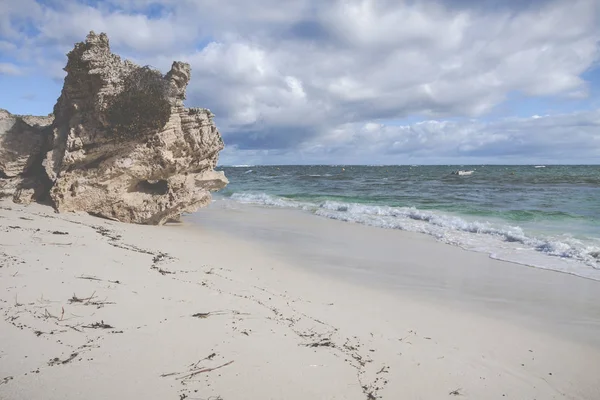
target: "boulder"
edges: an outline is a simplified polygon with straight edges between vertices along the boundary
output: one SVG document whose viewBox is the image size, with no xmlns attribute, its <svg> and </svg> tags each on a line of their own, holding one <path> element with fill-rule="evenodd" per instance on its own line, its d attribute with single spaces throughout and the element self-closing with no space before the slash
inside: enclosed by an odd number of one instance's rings
<svg viewBox="0 0 600 400">
<path fill-rule="evenodd" d="M 186 108 L 183 103 L 191 76 L 190 64 L 175 61 L 165 76 L 152 68 L 139 66 L 112 53 L 107 35 L 90 32 L 85 42 L 77 43 L 69 54 L 63 88 L 54 108 L 54 121 L 45 129 L 35 129 L 28 123 L 36 118 L 10 117 L 2 120 L 2 135 L 11 143 L 0 155 L 2 177 L 23 176 L 35 171 L 38 181 L 43 182 L 52 203 L 58 212 L 79 211 L 124 222 L 159 225 L 179 218 L 182 213 L 191 212 L 210 203 L 210 192 L 223 188 L 228 182 L 223 173 L 214 171 L 223 142 L 210 110 L 201 108 Z M 42 194 L 31 194 L 39 199 Z"/>
</svg>

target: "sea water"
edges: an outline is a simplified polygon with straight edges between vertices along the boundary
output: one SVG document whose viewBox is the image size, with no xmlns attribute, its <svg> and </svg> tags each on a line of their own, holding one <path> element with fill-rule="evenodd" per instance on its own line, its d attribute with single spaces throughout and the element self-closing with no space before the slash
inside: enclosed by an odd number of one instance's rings
<svg viewBox="0 0 600 400">
<path fill-rule="evenodd" d="M 240 202 L 265 206 L 299 209 L 327 218 L 379 227 L 424 233 L 440 241 L 470 250 L 485 252 L 494 258 L 573 274 L 600 281 L 600 166 L 535 166 L 531 165 L 515 166 L 488 165 L 406 166 L 248 166 L 218 167 L 224 171 L 231 183 L 216 195 Z M 474 171 L 470 176 L 451 174 L 458 169 Z"/>
</svg>

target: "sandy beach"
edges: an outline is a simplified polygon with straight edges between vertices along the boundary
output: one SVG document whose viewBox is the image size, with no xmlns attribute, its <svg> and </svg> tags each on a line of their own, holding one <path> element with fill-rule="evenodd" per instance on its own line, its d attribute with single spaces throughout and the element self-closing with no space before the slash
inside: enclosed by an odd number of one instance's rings
<svg viewBox="0 0 600 400">
<path fill-rule="evenodd" d="M 23 207 L 5 201 L 0 205 L 0 399 L 308 399 L 600 399 L 600 282 L 490 259 L 487 255 L 463 250 L 422 235 L 344 223 L 288 210 L 270 210 L 216 201 L 209 207 L 185 218 L 183 223 L 159 227 L 124 224 L 77 213 L 55 214 L 51 208 L 39 205 Z"/>
</svg>

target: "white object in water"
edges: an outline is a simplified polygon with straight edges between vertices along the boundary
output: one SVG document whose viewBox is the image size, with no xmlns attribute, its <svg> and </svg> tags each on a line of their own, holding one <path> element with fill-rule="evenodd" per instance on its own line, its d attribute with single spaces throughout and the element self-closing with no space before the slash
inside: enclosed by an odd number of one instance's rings
<svg viewBox="0 0 600 400">
<path fill-rule="evenodd" d="M 538 165 L 534 166 L 534 168 L 544 168 L 547 166 L 543 165 Z"/>
<path fill-rule="evenodd" d="M 462 176 L 467 176 L 472 174 L 475 172 L 472 170 L 467 171 L 463 170 L 456 170 L 458 171 L 453 171 L 452 174 Z"/>
</svg>

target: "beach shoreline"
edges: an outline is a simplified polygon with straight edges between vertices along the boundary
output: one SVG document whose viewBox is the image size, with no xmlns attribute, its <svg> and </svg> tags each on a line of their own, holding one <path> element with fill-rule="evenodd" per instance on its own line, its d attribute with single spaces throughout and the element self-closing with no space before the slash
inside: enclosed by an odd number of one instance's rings
<svg viewBox="0 0 600 400">
<path fill-rule="evenodd" d="M 462 310 L 502 318 L 508 318 L 538 328 L 562 332 L 559 325 L 565 328 L 564 333 L 569 338 L 576 329 L 573 324 L 581 324 L 581 316 L 587 321 L 578 338 L 600 347 L 600 339 L 594 333 L 600 324 L 600 281 L 556 270 L 495 259 L 486 253 L 448 244 L 422 233 L 386 229 L 325 218 L 298 210 L 265 207 L 243 204 L 225 199 L 214 200 L 211 206 L 186 218 L 192 227 L 201 227 L 254 242 L 274 257 L 278 257 L 289 265 L 318 274 L 327 274 L 334 279 L 389 292 L 393 295 L 404 294 L 435 305 L 450 303 Z"/>
<path fill-rule="evenodd" d="M 449 174 L 462 166 L 434 165 L 413 167 L 399 166 L 257 166 L 243 168 L 222 167 L 223 171 L 231 178 L 231 184 L 218 193 L 215 199 L 224 198 L 245 204 L 299 210 L 330 219 L 382 228 L 427 234 L 442 242 L 487 254 L 496 259 L 563 272 L 600 281 L 600 229 L 598 202 L 594 201 L 598 193 L 598 166 L 554 166 L 541 170 L 527 166 L 472 166 L 473 175 L 462 177 Z"/>
<path fill-rule="evenodd" d="M 464 398 L 550 398 L 591 399 L 600 397 L 596 372 L 600 367 L 600 343 L 591 333 L 598 323 L 594 293 L 581 293 L 582 287 L 597 288 L 597 282 L 494 260 L 413 234 L 352 225 L 339 229 L 339 221 L 264 209 L 210 207 L 185 218 L 183 223 L 160 227 L 128 225 L 75 213 L 57 214 L 42 205 L 21 206 L 2 201 L 0 212 L 2 255 L 0 308 L 3 314 L 0 331 L 0 399 L 138 398 L 159 399 L 307 399 L 443 398 L 458 395 Z M 403 274 L 377 274 L 377 268 L 386 266 L 387 246 L 393 245 L 403 254 L 393 265 L 406 267 Z M 486 316 L 479 305 L 468 307 L 479 294 L 471 291 L 480 282 L 489 299 L 504 292 Z M 440 267 L 418 270 L 432 260 L 455 266 L 443 280 L 435 277 Z M 541 315 L 544 294 L 554 306 L 554 312 Z M 500 264 L 518 273 L 515 278 L 498 279 L 509 271 L 497 269 Z M 530 304 L 519 319 L 507 317 L 519 312 L 518 302 Z M 534 312 L 544 324 L 522 324 Z M 367 251 L 356 244 L 354 235 L 362 235 Z M 330 234 L 332 240 L 324 243 L 315 232 Z M 525 278 L 531 276 L 543 277 L 537 286 Z M 457 277 L 473 272 L 480 265 L 482 275 Z M 535 289 L 526 301 L 521 298 L 529 287 Z M 547 324 L 555 324 L 558 332 L 546 331 Z M 508 287 L 521 279 L 523 287 Z M 571 320 L 561 319 L 569 309 Z M 402 244 L 394 241 L 404 233 Z M 551 289 L 561 281 L 560 291 Z M 564 310 L 557 306 L 562 297 Z"/>
</svg>

